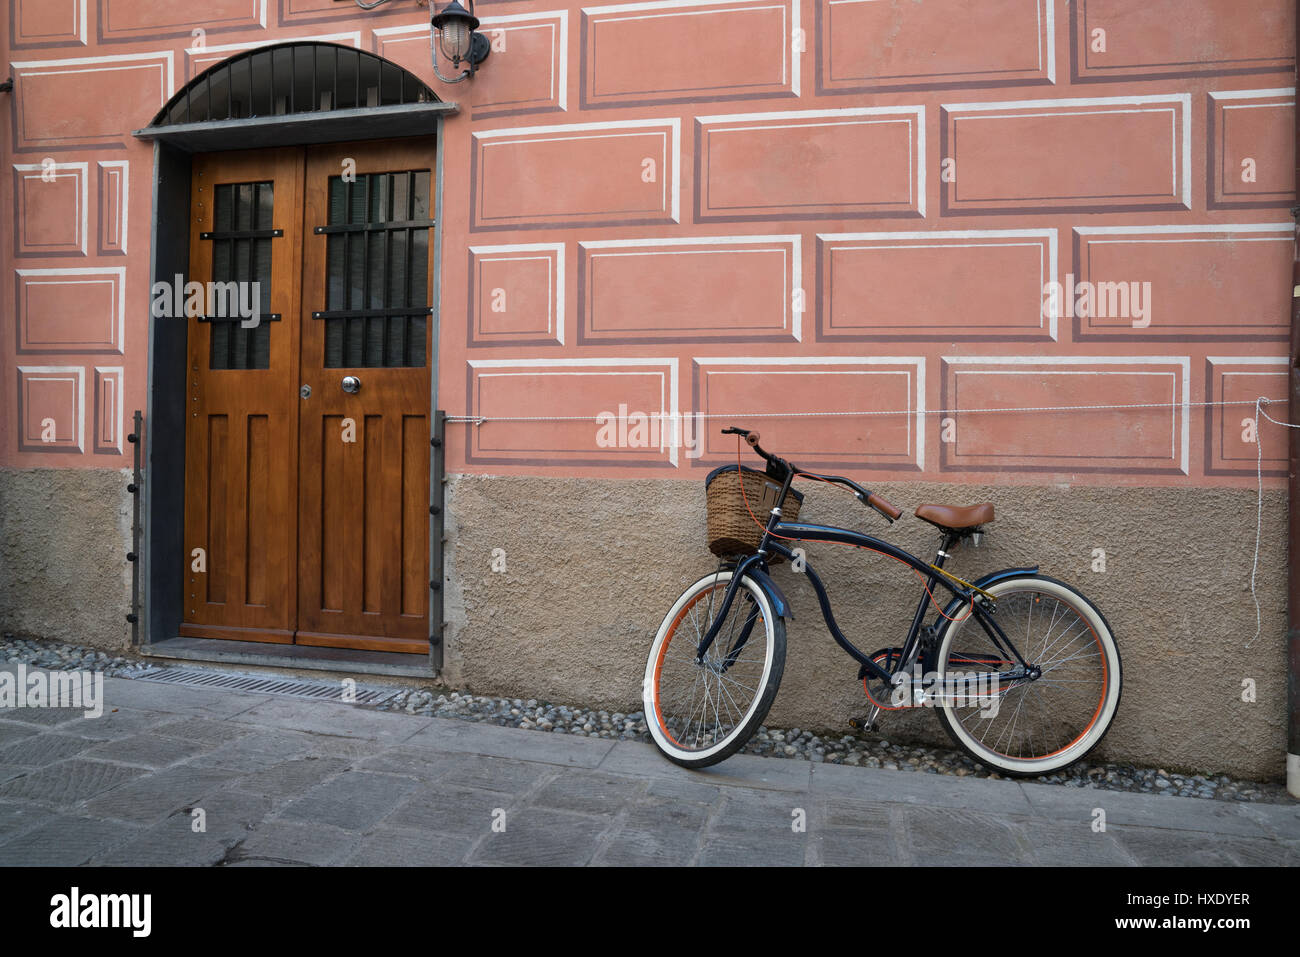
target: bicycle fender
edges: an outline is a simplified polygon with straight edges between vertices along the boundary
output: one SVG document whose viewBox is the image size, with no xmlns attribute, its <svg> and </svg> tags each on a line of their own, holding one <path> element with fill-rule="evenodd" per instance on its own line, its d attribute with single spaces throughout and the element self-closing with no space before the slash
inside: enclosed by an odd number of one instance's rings
<svg viewBox="0 0 1300 957">
<path fill-rule="evenodd" d="M 755 566 L 750 566 L 744 572 L 758 584 L 770 601 L 776 614 L 781 618 L 793 620 L 794 616 L 791 607 L 779 587 L 766 572 Z"/>
<path fill-rule="evenodd" d="M 973 581 L 975 585 L 982 588 L 986 588 L 1001 581 L 1025 575 L 1033 575 L 1039 572 L 1039 566 L 1021 567 L 1003 569 L 986 575 Z M 954 597 L 943 611 L 944 615 L 950 618 L 955 617 L 961 608 L 965 607 L 965 603 Z"/>
</svg>

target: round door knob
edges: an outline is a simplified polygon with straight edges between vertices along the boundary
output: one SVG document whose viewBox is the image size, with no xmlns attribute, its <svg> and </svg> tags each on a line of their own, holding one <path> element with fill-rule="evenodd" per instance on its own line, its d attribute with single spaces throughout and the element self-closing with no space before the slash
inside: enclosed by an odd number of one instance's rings
<svg viewBox="0 0 1300 957">
<path fill-rule="evenodd" d="M 359 378 L 354 376 L 345 376 L 342 380 L 342 388 L 345 393 L 352 394 L 356 394 L 361 389 L 361 382 Z"/>
</svg>

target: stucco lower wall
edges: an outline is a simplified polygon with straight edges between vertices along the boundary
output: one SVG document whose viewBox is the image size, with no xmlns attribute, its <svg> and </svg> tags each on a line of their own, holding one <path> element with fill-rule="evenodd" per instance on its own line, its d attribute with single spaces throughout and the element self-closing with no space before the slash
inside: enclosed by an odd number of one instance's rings
<svg viewBox="0 0 1300 957">
<path fill-rule="evenodd" d="M 909 514 L 918 502 L 995 502 L 998 517 L 981 547 L 959 550 L 949 569 L 966 578 L 1007 566 L 1038 563 L 1045 572 L 1077 585 L 1097 603 L 1115 630 L 1124 665 L 1124 691 L 1118 717 L 1097 755 L 1169 768 L 1278 778 L 1285 761 L 1285 493 L 1266 492 L 1258 585 L 1264 631 L 1249 649 L 1256 622 L 1250 587 L 1257 494 L 1251 489 L 947 486 L 890 484 L 875 488 L 908 513 L 892 529 L 841 492 L 810 490 L 801 518 L 864 528 L 930 558 L 938 541 L 935 530 Z M 635 710 L 648 647 L 669 605 L 684 588 L 716 565 L 705 547 L 703 483 L 461 476 L 449 481 L 447 678 L 476 691 Z M 846 720 L 867 710 L 856 666 L 827 635 L 807 580 L 783 566 L 774 573 L 798 616 L 789 626 L 785 676 L 768 723 L 847 732 Z M 808 546 L 809 560 L 826 581 L 841 625 L 852 641 L 869 650 L 900 643 L 914 610 L 918 581 L 906 568 L 877 556 L 825 544 Z M 883 731 L 890 739 L 948 742 L 933 714 L 884 715 Z M 1106 572 L 1091 571 L 1095 548 L 1105 549 Z M 1242 701 L 1243 680 L 1254 680 L 1256 702 Z M 505 572 L 492 571 L 494 549 L 503 549 Z"/>
<path fill-rule="evenodd" d="M 131 546 L 131 497 L 127 490 L 131 472 L 126 469 L 0 469 L 0 627 L 5 631 L 109 649 L 121 649 L 129 645 L 130 566 L 125 557 Z"/>
</svg>

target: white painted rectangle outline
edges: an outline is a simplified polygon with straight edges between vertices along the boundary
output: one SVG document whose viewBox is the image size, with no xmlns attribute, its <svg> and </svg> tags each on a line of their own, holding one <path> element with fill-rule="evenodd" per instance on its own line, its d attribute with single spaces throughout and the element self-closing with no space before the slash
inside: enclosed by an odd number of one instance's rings
<svg viewBox="0 0 1300 957">
<path fill-rule="evenodd" d="M 142 66 L 156 65 L 162 70 L 163 90 L 159 108 L 166 104 L 175 91 L 175 75 L 174 50 L 144 53 L 109 55 L 48 60 L 15 62 L 11 64 L 13 71 L 24 72 L 24 77 L 103 72 L 138 69 Z"/>
<path fill-rule="evenodd" d="M 729 245 L 789 243 L 792 248 L 791 256 L 790 285 L 786 292 L 784 308 L 793 338 L 797 341 L 802 341 L 802 317 L 807 307 L 807 295 L 803 296 L 805 308 L 796 312 L 793 307 L 793 290 L 803 291 L 802 278 L 802 236 L 798 234 L 772 235 L 725 236 L 655 238 L 622 240 L 581 241 L 578 245 L 584 249 L 627 249 L 698 245 Z"/>
<path fill-rule="evenodd" d="M 89 277 L 94 276 L 102 278 L 108 276 L 116 277 L 117 286 L 116 331 L 115 351 L 119 354 L 124 354 L 125 302 L 125 281 L 126 267 L 90 267 L 39 269 L 18 269 L 14 271 L 18 277 Z M 61 351 L 74 352 L 79 350 L 66 349 Z M 62 285 L 79 283 L 75 282 Z"/>
<path fill-rule="evenodd" d="M 70 35 L 83 45 L 88 45 L 88 21 L 87 8 L 90 0 L 74 0 L 74 5 Z M 26 45 L 49 44 L 57 43 L 57 40 L 52 41 L 48 39 L 25 39 L 21 42 Z M 11 7 L 19 0 L 10 0 Z M 59 35 L 44 35 L 48 38 Z"/>
<path fill-rule="evenodd" d="M 1269 356 L 1206 356 L 1206 362 L 1212 368 L 1217 365 L 1239 365 L 1243 366 L 1258 365 L 1276 365 L 1282 367 L 1278 374 L 1285 376 L 1289 360 L 1286 356 L 1277 357 Z M 1234 373 L 1225 369 L 1222 373 L 1222 378 L 1226 380 L 1229 375 L 1236 374 L 1246 374 L 1243 370 L 1239 370 Z M 1279 459 L 1273 460 L 1280 462 L 1284 468 L 1287 461 L 1287 454 L 1285 449 Z M 1286 396 L 1278 396 L 1280 401 L 1285 402 Z M 1258 443 L 1258 422 L 1256 425 Z M 1223 457 L 1224 462 L 1231 461 Z M 1272 399 L 1271 395 L 1264 397 Z M 1281 421 L 1286 421 L 1284 415 Z M 1285 385 L 1282 391 L 1286 391 Z M 1215 451 L 1211 448 L 1210 453 Z"/>
<path fill-rule="evenodd" d="M 699 127 L 745 122 L 755 123 L 755 126 L 730 128 L 716 132 L 733 132 L 842 125 L 875 125 L 871 123 L 778 124 L 780 120 L 825 119 L 878 116 L 909 116 L 915 118 L 916 154 L 911 156 L 912 140 L 908 139 L 909 153 L 909 189 L 914 188 L 917 210 L 923 218 L 926 214 L 926 172 L 925 106 L 892 106 L 814 110 L 778 111 L 771 112 L 715 115 L 696 117 Z"/>
<path fill-rule="evenodd" d="M 59 170 L 71 170 L 80 172 L 80 189 L 78 195 L 79 212 L 77 226 L 80 237 L 79 248 L 82 255 L 86 255 L 88 248 L 88 200 L 89 190 L 87 161 L 78 163 L 52 163 L 50 167 L 54 172 L 55 179 L 59 177 Z M 13 168 L 21 174 L 35 173 L 45 174 L 45 164 L 14 164 Z M 24 180 L 34 177 L 23 175 Z"/>
<path fill-rule="evenodd" d="M 1181 172 L 1183 184 L 1181 202 L 1187 209 L 1192 209 L 1191 182 L 1192 118 L 1190 93 L 1124 97 L 1094 97 L 956 104 L 942 104 L 940 109 L 950 114 L 1036 109 L 1050 111 L 1042 113 L 1005 112 L 1005 116 L 990 116 L 985 118 L 994 119 L 1045 116 L 1055 117 L 1106 113 L 1113 114 L 1153 112 L 1149 110 L 1113 110 L 1073 111 L 1075 107 L 1134 106 L 1163 104 L 1181 106 L 1182 132 L 1182 163 L 1179 167 L 1176 151 L 1171 157 L 1171 166 L 1174 175 L 1173 192 L 1177 194 L 1177 179 Z"/>
<path fill-rule="evenodd" d="M 1051 83 L 1056 84 L 1056 74 L 1055 48 L 1056 44 L 1054 0 L 1038 0 L 1036 4 L 1039 20 L 1039 47 L 1037 51 L 1040 70 L 1042 65 L 1044 46 L 1047 54 L 1047 67 L 1046 76 Z M 879 2 L 879 0 L 829 0 L 828 7 L 869 2 Z M 1045 11 L 1046 25 L 1045 37 L 1042 27 Z"/>
<path fill-rule="evenodd" d="M 1295 108 L 1296 88 L 1277 88 L 1271 89 L 1223 91 L 1210 91 L 1209 98 L 1216 102 L 1223 101 L 1222 111 L 1225 116 L 1229 109 L 1283 108 L 1288 104 L 1283 102 L 1263 103 L 1241 103 L 1227 104 L 1232 101 L 1256 99 L 1261 100 L 1271 98 L 1275 100 L 1287 100 L 1293 111 Z M 1215 192 L 1219 193 L 1220 183 L 1215 186 Z M 1227 132 L 1222 127 L 1220 132 Z"/>
<path fill-rule="evenodd" d="M 1151 234 L 1164 234 L 1172 236 L 1202 233 L 1232 234 L 1236 233 L 1255 234 L 1278 234 L 1272 237 L 1246 238 L 1240 242 L 1292 242 L 1295 228 L 1292 223 L 1256 223 L 1252 224 L 1204 225 L 1187 224 L 1158 226 L 1130 226 L 1074 227 L 1073 232 L 1080 237 L 1109 235 L 1116 236 Z M 1210 238 L 1164 239 L 1153 238 L 1128 240 L 1128 244 L 1168 244 L 1203 242 L 1214 243 L 1222 240 Z M 1102 240 L 1097 244 L 1108 244 L 1113 241 Z"/>
<path fill-rule="evenodd" d="M 237 23 L 223 29 L 251 29 L 256 26 L 265 29 L 267 25 L 267 6 L 268 0 L 254 0 L 255 9 L 251 10 L 252 15 L 252 23 Z M 139 29 L 153 30 L 158 28 L 176 30 L 184 28 L 186 24 L 180 23 L 174 23 Z M 122 41 L 137 40 L 141 38 L 125 36 L 121 33 L 116 33 L 110 38 L 115 41 Z M 100 30 L 104 28 L 104 23 L 100 22 Z M 202 24 L 198 22 L 197 27 L 202 28 Z M 101 18 L 106 21 L 107 16 Z"/>
<path fill-rule="evenodd" d="M 81 366 L 19 366 L 17 369 L 19 380 L 25 389 L 27 383 L 31 381 L 74 381 L 76 385 L 76 395 L 75 410 L 76 422 L 74 446 L 52 446 L 56 449 L 73 449 L 84 454 L 85 448 L 84 438 L 85 432 L 85 368 Z M 28 442 L 25 432 L 26 422 L 18 422 L 18 431 L 20 447 Z M 28 447 L 20 449 L 25 452 L 39 451 L 39 449 Z M 27 410 L 25 391 L 24 394 L 23 412 L 25 417 Z"/>
<path fill-rule="evenodd" d="M 101 170 L 121 170 L 116 174 L 109 172 L 111 176 L 115 175 L 119 182 L 120 196 L 120 203 L 114 211 L 114 216 L 120 216 L 120 223 L 117 224 L 120 237 L 120 250 L 125 255 L 128 250 L 129 188 L 129 161 L 121 160 L 117 161 L 99 161 L 98 165 Z M 103 223 L 101 223 L 101 240 Z"/>
<path fill-rule="evenodd" d="M 668 181 L 664 182 L 664 205 L 672 207 L 670 215 L 673 222 L 680 222 L 681 117 L 672 118 L 598 122 L 503 129 L 473 132 L 472 137 L 478 140 L 506 140 L 495 145 L 509 145 L 514 142 L 529 143 L 583 139 L 588 137 L 551 135 L 555 134 L 642 129 L 658 129 L 671 132 L 671 147 L 665 150 L 670 153 L 672 173 L 672 195 L 668 196 Z M 612 133 L 611 138 L 621 135 Z"/>
<path fill-rule="evenodd" d="M 95 406 L 97 414 L 99 409 L 101 376 L 103 382 L 112 383 L 112 390 L 114 406 L 113 442 L 100 446 L 99 433 L 100 422 L 98 414 L 92 431 L 94 451 L 99 453 L 102 449 L 115 448 L 119 455 L 122 451 L 122 442 L 124 418 L 124 404 L 123 400 L 124 382 L 124 367 L 105 367 L 95 366 L 94 370 L 95 384 Z"/>
<path fill-rule="evenodd" d="M 678 466 L 678 449 L 679 445 L 678 358 L 579 358 L 535 359 L 467 359 L 469 367 L 476 369 L 535 369 L 558 368 L 586 369 L 610 368 L 614 371 L 594 374 L 617 376 L 625 374 L 616 367 L 643 368 L 659 367 L 668 370 L 667 411 L 661 406 L 659 415 L 667 414 L 672 429 L 660 428 L 660 452 L 668 444 L 669 460 L 674 467 Z M 580 374 L 574 372 L 543 372 L 530 375 L 569 375 Z M 592 418 L 593 425 L 599 413 L 593 413 Z M 511 374 L 507 373 L 488 373 L 493 376 Z M 665 435 L 671 432 L 671 436 L 665 443 Z"/>
<path fill-rule="evenodd" d="M 775 366 L 801 366 L 880 365 L 915 366 L 916 380 L 915 396 L 916 408 L 914 417 L 916 464 L 918 471 L 925 471 L 925 378 L 926 358 L 922 356 L 872 356 L 868 357 L 824 356 L 796 357 L 733 357 L 693 357 L 694 364 L 701 369 L 710 366 L 749 366 L 752 370 L 741 374 L 763 375 L 768 374 L 778 375 L 791 373 L 773 373 L 756 367 L 768 365 Z M 745 411 L 737 411 L 735 416 L 742 417 Z"/>
<path fill-rule="evenodd" d="M 469 247 L 470 253 L 475 256 L 494 257 L 498 261 L 513 254 L 535 252 L 554 252 L 556 265 L 555 271 L 556 275 L 550 277 L 552 284 L 550 300 L 552 327 L 547 332 L 553 334 L 560 345 L 565 344 L 565 300 L 566 282 L 565 243 L 534 243 L 532 244 L 515 244 Z M 545 258 L 548 263 L 548 274 L 550 257 L 512 257 L 530 259 Z"/>
<path fill-rule="evenodd" d="M 1054 228 L 1042 229 L 987 229 L 922 232 L 917 231 L 899 232 L 817 233 L 817 239 L 826 242 L 874 242 L 896 240 L 911 242 L 923 242 L 930 239 L 1031 238 L 1048 238 L 1048 273 L 1052 281 L 1059 281 L 1058 264 L 1058 230 Z M 1049 334 L 1052 341 L 1058 340 L 1058 322 L 1061 310 L 1059 300 L 1049 319 Z M 902 248 L 886 246 L 875 246 L 863 248 Z M 981 244 L 972 245 L 995 247 L 999 244 Z M 1038 311 L 1041 318 L 1042 302 L 1040 298 Z M 939 244 L 932 248 L 944 248 Z"/>
<path fill-rule="evenodd" d="M 782 38 L 783 61 L 782 70 L 782 83 L 789 82 L 792 93 L 796 96 L 800 95 L 800 84 L 802 55 L 795 55 L 793 49 L 794 38 L 800 34 L 801 0 L 701 0 L 649 0 L 651 1 L 619 5 L 610 5 L 582 8 L 583 15 L 601 15 L 609 13 L 638 13 L 656 10 L 676 10 L 689 11 L 695 7 L 718 6 L 730 9 L 700 10 L 683 14 L 667 14 L 673 16 L 734 12 L 740 10 L 782 9 L 784 26 L 786 22 L 785 14 L 789 13 L 789 29 Z M 662 15 L 642 17 L 623 17 L 611 18 L 605 22 L 635 19 L 662 19 Z"/>
<path fill-rule="evenodd" d="M 479 18 L 482 33 L 489 34 L 495 29 L 509 30 L 511 24 L 534 23 L 550 21 L 558 26 L 559 42 L 558 64 L 553 65 L 551 81 L 552 96 L 557 102 L 561 110 L 567 111 L 568 69 L 568 9 L 483 17 Z M 372 30 L 376 38 L 411 39 L 421 39 L 430 35 L 430 27 L 424 24 L 413 26 L 388 27 Z M 493 104 L 483 104 L 490 108 Z"/>
<path fill-rule="evenodd" d="M 1190 356 L 1156 356 L 1150 357 L 1112 356 L 942 356 L 940 361 L 949 366 L 982 364 L 992 366 L 1015 366 L 1036 365 L 1059 366 L 1120 365 L 1173 365 L 1182 369 L 1182 394 L 1177 406 L 1172 406 L 1171 411 L 1180 411 L 1182 416 L 1181 428 L 1179 436 L 1181 443 L 1180 467 L 1183 474 L 1190 474 Z M 983 371 L 1000 372 L 995 367 Z M 962 410 L 956 408 L 955 414 L 961 414 Z"/>
</svg>

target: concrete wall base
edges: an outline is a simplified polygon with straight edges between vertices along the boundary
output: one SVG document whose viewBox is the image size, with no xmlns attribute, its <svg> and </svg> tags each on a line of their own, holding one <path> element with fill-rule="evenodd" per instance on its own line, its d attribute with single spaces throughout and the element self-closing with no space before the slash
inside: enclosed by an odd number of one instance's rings
<svg viewBox="0 0 1300 957">
<path fill-rule="evenodd" d="M 117 651 L 129 647 L 130 627 L 125 618 L 130 609 L 131 568 L 125 557 L 131 548 L 131 496 L 126 489 L 132 473 L 125 469 L 0 469 L 0 625 L 4 631 Z"/>
<path fill-rule="evenodd" d="M 836 490 L 811 489 L 800 518 L 868 530 L 932 558 L 939 534 L 909 513 L 919 502 L 995 502 L 998 517 L 980 548 L 960 548 L 948 568 L 965 577 L 1028 563 L 1081 589 L 1101 608 L 1115 630 L 1124 665 L 1124 691 L 1117 719 L 1095 756 L 1186 771 L 1218 772 L 1279 781 L 1285 769 L 1285 492 L 1267 490 L 1258 582 L 1263 634 L 1247 649 L 1257 624 L 1249 588 L 1257 495 L 1253 489 L 872 485 L 907 514 L 893 527 Z M 461 476 L 449 483 L 447 679 L 478 692 L 598 705 L 624 711 L 638 709 L 646 653 L 665 612 L 683 588 L 716 566 L 704 543 L 705 512 L 703 483 Z M 769 718 L 771 725 L 847 733 L 847 719 L 868 711 L 856 667 L 827 634 L 809 582 L 783 565 L 774 574 L 797 614 L 789 625 L 786 673 Z M 896 562 L 840 546 L 808 545 L 808 559 L 826 582 L 841 628 L 858 646 L 871 650 L 901 643 L 919 595 L 919 580 Z M 949 744 L 935 716 L 924 712 L 883 715 L 880 731 L 891 740 Z M 1105 549 L 1105 572 L 1093 571 L 1094 549 Z M 504 550 L 505 572 L 493 572 L 493 549 Z"/>
</svg>

